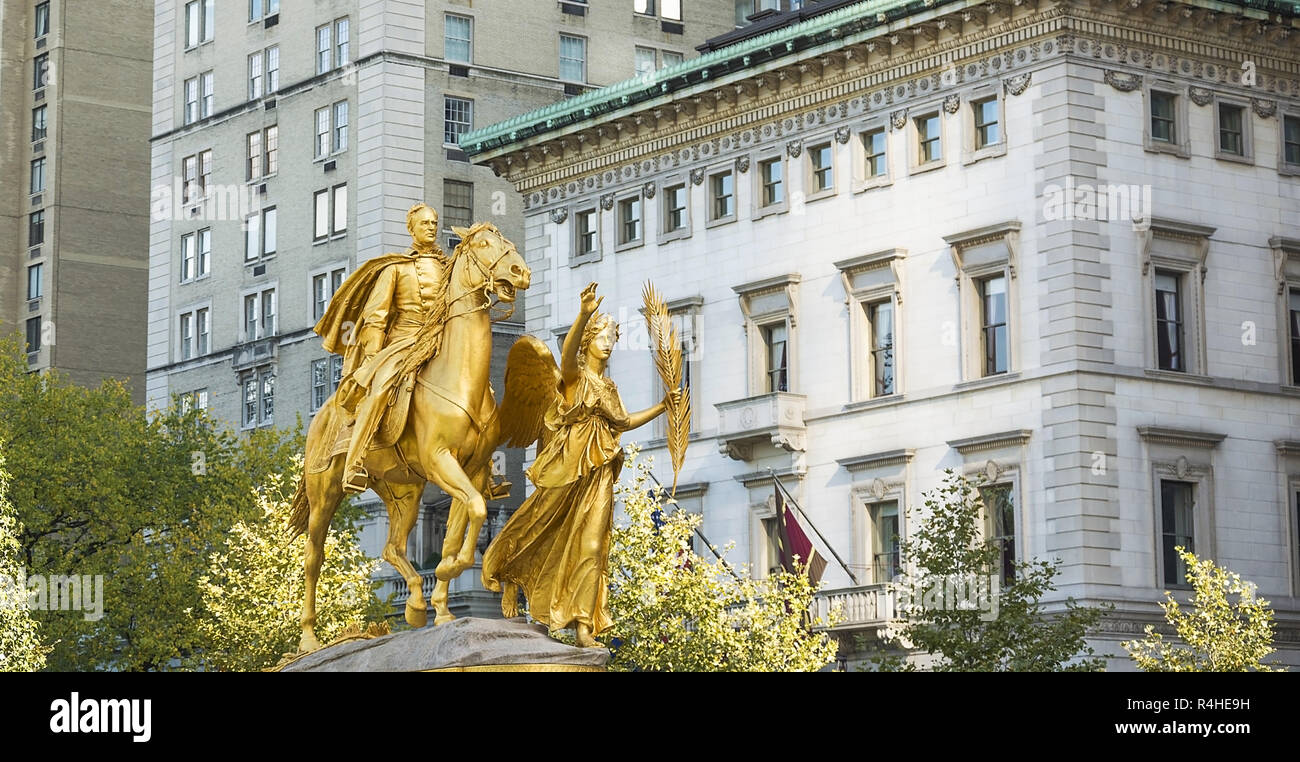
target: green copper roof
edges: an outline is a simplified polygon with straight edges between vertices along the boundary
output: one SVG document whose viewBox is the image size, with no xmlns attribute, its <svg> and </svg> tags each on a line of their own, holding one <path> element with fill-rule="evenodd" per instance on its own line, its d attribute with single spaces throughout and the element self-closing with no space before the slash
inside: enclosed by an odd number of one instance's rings
<svg viewBox="0 0 1300 762">
<path fill-rule="evenodd" d="M 625 80 L 464 134 L 459 141 L 461 148 L 471 157 L 658 98 L 701 83 L 795 54 L 806 49 L 850 36 L 919 13 L 948 5 L 981 5 L 986 0 L 866 0 L 737 43 L 646 75 Z M 1235 7 L 1257 10 L 1256 16 L 1272 12 L 1291 19 L 1300 14 L 1300 2 L 1282 2 L 1273 0 L 1188 0 L 1193 4 L 1222 8 Z"/>
</svg>

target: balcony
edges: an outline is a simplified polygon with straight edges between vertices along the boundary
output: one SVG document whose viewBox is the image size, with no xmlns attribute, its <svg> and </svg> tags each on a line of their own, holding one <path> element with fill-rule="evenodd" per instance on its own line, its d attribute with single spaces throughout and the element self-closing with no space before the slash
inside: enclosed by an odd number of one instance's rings
<svg viewBox="0 0 1300 762">
<path fill-rule="evenodd" d="M 834 632 L 883 628 L 894 616 L 894 596 L 888 584 L 878 584 L 857 587 L 826 590 L 819 593 L 814 600 L 811 610 L 812 616 L 825 619 L 834 607 L 840 607 L 842 620 L 832 628 L 820 627 Z"/>
<path fill-rule="evenodd" d="M 806 400 L 804 395 L 787 392 L 774 392 L 716 404 L 719 415 L 719 449 L 721 453 L 736 460 L 753 461 L 755 456 L 755 445 L 769 445 L 788 452 L 804 452 L 806 448 L 806 425 L 804 419 Z"/>
<path fill-rule="evenodd" d="M 278 353 L 278 336 L 271 337 L 250 341 L 234 346 L 232 361 L 233 370 L 237 372 L 275 360 Z"/>
</svg>

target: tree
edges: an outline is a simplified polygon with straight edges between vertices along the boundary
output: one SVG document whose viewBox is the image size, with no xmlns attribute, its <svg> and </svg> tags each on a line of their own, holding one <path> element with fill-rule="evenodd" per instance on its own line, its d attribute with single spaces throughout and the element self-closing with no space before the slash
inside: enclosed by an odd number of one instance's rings
<svg viewBox="0 0 1300 762">
<path fill-rule="evenodd" d="M 235 523 L 222 547 L 210 555 L 207 573 L 200 579 L 199 588 L 207 604 L 195 613 L 206 642 L 203 658 L 207 666 L 222 670 L 256 670 L 274 665 L 283 655 L 295 652 L 301 632 L 299 619 L 304 592 L 305 538 L 301 536 L 287 543 L 286 527 L 291 510 L 292 494 L 303 464 L 297 458 L 288 472 L 272 476 L 254 495 L 261 515 Z M 379 583 L 371 578 L 381 562 L 365 557 L 358 543 L 357 510 L 349 502 L 339 509 L 327 538 L 317 597 L 318 614 L 317 631 L 325 643 L 353 624 L 364 630 L 368 622 L 381 622 L 391 606 L 374 595 Z"/>
<path fill-rule="evenodd" d="M 203 412 L 172 407 L 152 414 L 133 404 L 127 387 L 113 380 L 91 390 L 71 384 L 61 373 L 29 374 L 24 353 L 15 339 L 0 339 L 0 431 L 12 477 L 11 498 L 20 523 L 19 561 L 30 575 L 75 575 L 102 583 L 102 618 L 74 605 L 71 610 L 32 610 L 43 638 L 52 646 L 47 667 L 63 671 L 104 669 L 159 670 L 182 668 L 204 644 L 195 622 L 186 611 L 201 608 L 198 580 L 206 568 L 210 551 L 236 521 L 254 514 L 253 486 L 287 467 L 292 453 L 302 450 L 300 433 L 263 429 L 239 437 L 219 426 Z"/>
<path fill-rule="evenodd" d="M 27 591 L 20 581 L 26 577 L 20 559 L 18 538 L 21 533 L 21 526 L 8 496 L 9 475 L 5 469 L 3 455 L 0 453 L 0 671 L 14 672 L 39 670 L 44 667 L 48 648 L 43 646 L 38 636 L 36 624 L 27 607 Z"/>
<path fill-rule="evenodd" d="M 763 580 L 751 579 L 746 569 L 722 561 L 714 563 L 694 554 L 690 538 L 702 517 L 673 509 L 660 488 L 649 489 L 650 466 L 638 461 L 636 447 L 629 444 L 627 465 L 634 473 L 631 483 L 620 482 L 615 495 L 623 504 L 626 521 L 615 526 L 611 539 L 610 592 L 612 671 L 816 671 L 833 661 L 838 646 L 833 639 L 811 627 L 827 622 L 809 621 L 807 614 L 817 589 L 804 574 L 776 573 Z"/>
<path fill-rule="evenodd" d="M 1194 590 L 1190 611 L 1184 610 L 1169 591 L 1165 592 L 1166 600 L 1161 603 L 1166 619 L 1185 646 L 1170 643 L 1149 624 L 1145 629 L 1144 640 L 1127 641 L 1122 644 L 1141 670 L 1149 672 L 1219 672 L 1286 671 L 1264 663 L 1263 659 L 1273 652 L 1273 613 L 1267 601 L 1257 597 L 1255 585 L 1208 559 L 1201 560 L 1181 547 L 1174 548 L 1186 566 L 1186 578 Z"/>
<path fill-rule="evenodd" d="M 903 579 L 907 599 L 901 607 L 906 618 L 886 636 L 935 657 L 929 669 L 936 671 L 1100 671 L 1104 663 L 1083 640 L 1087 630 L 1097 624 L 1106 609 L 1079 606 L 1073 598 L 1066 598 L 1063 610 L 1049 615 L 1043 611 L 1039 599 L 1056 588 L 1053 581 L 1059 570 L 1059 562 L 1038 560 L 1014 563 L 1014 577 L 1001 581 L 1001 549 L 995 540 L 983 538 L 984 497 L 978 484 L 948 470 L 943 484 L 925 494 L 926 511 L 916 531 L 899 545 L 903 556 L 915 569 L 914 575 Z M 876 658 L 877 668 L 887 671 L 915 671 L 916 663 L 893 654 Z M 986 590 L 985 598 L 972 600 L 970 590 Z"/>
</svg>

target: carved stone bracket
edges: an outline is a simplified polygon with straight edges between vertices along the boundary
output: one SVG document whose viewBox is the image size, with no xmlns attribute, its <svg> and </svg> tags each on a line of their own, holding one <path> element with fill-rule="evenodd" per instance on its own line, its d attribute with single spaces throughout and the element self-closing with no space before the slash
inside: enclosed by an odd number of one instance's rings
<svg viewBox="0 0 1300 762">
<path fill-rule="evenodd" d="M 835 139 L 839 144 L 846 144 L 849 142 L 851 135 L 851 130 L 846 126 L 842 126 L 836 130 Z"/>
<path fill-rule="evenodd" d="M 1189 99 L 1198 106 L 1204 107 L 1210 103 L 1213 97 L 1212 91 L 1206 88 L 1198 87 L 1193 85 L 1188 88 Z"/>
<path fill-rule="evenodd" d="M 796 158 L 801 154 L 802 148 L 802 140 L 793 140 L 786 143 L 786 147 L 789 157 Z"/>
<path fill-rule="evenodd" d="M 704 180 L 705 173 L 703 168 L 695 168 L 690 171 L 690 181 L 692 185 L 701 185 Z"/>
<path fill-rule="evenodd" d="M 750 167 L 750 157 L 746 155 L 736 158 L 735 165 L 736 171 L 741 174 L 747 173 Z"/>
<path fill-rule="evenodd" d="M 564 207 L 561 207 L 551 210 L 550 217 L 553 222 L 557 224 L 561 224 L 564 223 L 568 215 L 568 209 Z"/>
<path fill-rule="evenodd" d="M 1007 92 L 1014 96 L 1019 96 L 1027 89 L 1031 81 L 1032 72 L 1028 72 L 1010 77 L 1004 81 L 1004 86 Z"/>
<path fill-rule="evenodd" d="M 615 197 L 613 193 L 605 194 L 600 197 L 600 206 L 603 210 L 607 211 L 612 209 L 614 205 Z"/>
<path fill-rule="evenodd" d="M 890 113 L 890 123 L 894 129 L 902 129 L 906 125 L 907 113 L 907 108 L 896 110 Z"/>
<path fill-rule="evenodd" d="M 946 97 L 943 102 L 943 111 L 949 114 L 953 114 L 958 111 L 960 104 L 960 97 L 954 94 Z"/>
<path fill-rule="evenodd" d="M 1252 98 L 1251 102 L 1254 113 L 1262 119 L 1268 119 L 1273 117 L 1277 112 L 1277 102 L 1272 100 L 1268 100 Z"/>
<path fill-rule="evenodd" d="M 1104 80 L 1114 88 L 1122 92 L 1130 92 L 1138 89 L 1142 83 L 1142 78 L 1138 75 L 1108 70 L 1104 74 Z"/>
<path fill-rule="evenodd" d="M 656 192 L 656 184 L 653 182 L 648 182 L 643 185 L 642 192 L 645 199 L 654 199 Z"/>
</svg>

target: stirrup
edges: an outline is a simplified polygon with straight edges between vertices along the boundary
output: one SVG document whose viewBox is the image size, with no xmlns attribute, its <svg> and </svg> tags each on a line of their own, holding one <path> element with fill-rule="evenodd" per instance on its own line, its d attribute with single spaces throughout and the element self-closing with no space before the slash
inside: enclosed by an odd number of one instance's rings
<svg viewBox="0 0 1300 762">
<path fill-rule="evenodd" d="M 344 476 L 342 482 L 342 488 L 345 493 L 354 494 L 363 492 L 368 488 L 369 476 L 363 467 L 358 466 L 355 470 L 351 469 L 345 470 Z"/>
</svg>

